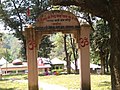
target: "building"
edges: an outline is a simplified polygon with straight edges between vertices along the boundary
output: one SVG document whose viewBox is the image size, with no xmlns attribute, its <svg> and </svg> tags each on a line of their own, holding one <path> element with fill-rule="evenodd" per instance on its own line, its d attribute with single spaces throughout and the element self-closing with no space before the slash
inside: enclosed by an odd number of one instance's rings
<svg viewBox="0 0 120 90">
<path fill-rule="evenodd" d="M 8 63 L 1 66 L 1 70 L 3 74 L 7 74 L 6 73 L 8 74 L 15 73 L 27 73 L 28 71 L 28 66 L 27 62 L 22 62 L 21 60 L 17 59 L 12 62 L 13 63 Z M 37 60 L 38 66 L 38 74 L 43 74 L 47 71 L 49 71 L 51 67 L 50 64 L 46 63 L 48 62 L 44 63 L 45 62 L 42 58 L 38 58 Z"/>
<path fill-rule="evenodd" d="M 0 66 L 1 66 L 8 63 L 7 60 L 2 57 L 0 60 Z"/>
<path fill-rule="evenodd" d="M 52 71 L 53 72 L 58 71 L 59 72 L 63 72 L 66 66 L 66 62 L 57 58 L 53 58 L 51 61 L 52 69 L 51 67 Z"/>
</svg>

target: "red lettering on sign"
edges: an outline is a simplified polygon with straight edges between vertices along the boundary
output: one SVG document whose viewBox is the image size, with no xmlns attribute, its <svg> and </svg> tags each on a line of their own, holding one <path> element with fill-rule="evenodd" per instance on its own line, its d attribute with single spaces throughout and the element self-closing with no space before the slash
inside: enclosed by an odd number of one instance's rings
<svg viewBox="0 0 120 90">
<path fill-rule="evenodd" d="M 66 15 L 61 16 L 64 18 L 65 18 L 69 17 Z"/>
<path fill-rule="evenodd" d="M 29 50 L 33 50 L 36 46 L 35 40 L 29 40 L 28 42 L 28 46 Z"/>
<path fill-rule="evenodd" d="M 41 17 L 36 19 L 37 22 L 45 21 L 51 19 L 52 19 L 52 20 L 57 18 L 66 19 L 74 19 L 76 18 L 70 15 L 66 15 L 58 14 L 57 15 L 51 14 L 53 15 L 43 16 Z"/>
<path fill-rule="evenodd" d="M 54 25 L 61 25 L 61 23 L 51 23 Z"/>
<path fill-rule="evenodd" d="M 57 15 L 58 18 L 61 18 L 61 15 Z"/>
<path fill-rule="evenodd" d="M 85 46 L 89 45 L 89 42 L 87 37 L 83 37 L 85 38 L 80 38 L 80 45 L 81 47 L 85 47 Z"/>
</svg>

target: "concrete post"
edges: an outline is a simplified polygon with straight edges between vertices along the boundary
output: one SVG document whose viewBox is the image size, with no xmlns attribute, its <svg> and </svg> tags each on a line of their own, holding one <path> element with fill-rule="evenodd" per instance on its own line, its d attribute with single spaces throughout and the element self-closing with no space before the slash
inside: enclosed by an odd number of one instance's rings
<svg viewBox="0 0 120 90">
<path fill-rule="evenodd" d="M 25 29 L 26 43 L 27 56 L 28 68 L 28 84 L 29 90 L 39 90 L 38 85 L 38 75 L 37 60 L 37 51 L 36 40 L 35 42 L 36 39 L 35 34 L 35 30 L 33 30 L 32 26 L 31 28 L 27 28 Z"/>
<path fill-rule="evenodd" d="M 89 49 L 90 51 L 89 47 L 90 43 L 89 37 L 90 33 L 90 26 L 88 25 L 82 25 L 81 28 L 78 40 L 79 40 L 78 43 L 79 48 L 80 52 L 80 75 L 81 83 L 80 81 L 81 85 L 81 90 L 91 90 L 90 79 L 90 56 Z"/>
</svg>

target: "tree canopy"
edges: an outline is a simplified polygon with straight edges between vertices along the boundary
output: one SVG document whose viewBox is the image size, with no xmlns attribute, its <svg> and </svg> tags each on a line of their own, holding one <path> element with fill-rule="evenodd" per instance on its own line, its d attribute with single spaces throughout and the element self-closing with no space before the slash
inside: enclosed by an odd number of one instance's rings
<svg viewBox="0 0 120 90">
<path fill-rule="evenodd" d="M 94 16 L 94 15 L 102 18 L 107 21 L 108 21 L 108 25 L 110 30 L 110 63 L 109 61 L 111 73 L 112 87 L 113 90 L 119 90 L 120 86 L 120 17 L 120 1 L 118 0 L 49 0 L 52 1 L 52 4 L 57 5 L 64 5 L 66 6 L 75 5 L 79 7 L 79 11 L 81 11 L 89 13 Z M 50 5 L 48 2 L 48 0 L 11 0 L 5 0 L 0 2 L 0 19 L 2 19 L 5 23 L 6 27 L 11 27 L 7 29 L 13 30 L 15 31 L 15 35 L 21 39 L 25 42 L 22 34 L 23 28 L 26 24 L 34 23 L 34 22 L 39 14 L 44 11 L 47 10 Z M 27 11 L 27 15 L 26 13 Z"/>
<path fill-rule="evenodd" d="M 49 5 L 48 0 L 3 0 L 2 2 L 1 0 L 0 7 L 0 19 L 4 22 L 6 29 L 10 30 L 8 31 L 13 31 L 14 36 L 18 38 L 20 39 L 18 40 L 22 40 L 22 43 L 23 47 L 21 51 L 24 54 L 22 54 L 24 58 L 26 55 L 25 56 L 26 52 L 26 43 L 25 38 L 23 34 L 24 28 L 30 24 L 34 24 L 34 23 L 36 20 L 37 16 L 48 9 Z"/>
<path fill-rule="evenodd" d="M 0 58 L 4 57 L 4 58 L 10 62 L 15 59 L 20 58 L 21 60 L 21 51 L 20 53 L 21 49 L 22 45 L 21 46 L 21 41 L 17 40 L 19 39 L 15 37 L 11 34 L 2 34 L 2 40 L 0 42 L 1 42 L 0 49 Z"/>
<path fill-rule="evenodd" d="M 75 5 L 81 8 L 81 11 L 87 12 L 102 18 L 107 21 L 108 21 L 108 25 L 110 29 L 110 42 L 111 40 L 110 45 L 110 59 L 109 63 L 111 72 L 112 90 L 119 90 L 120 86 L 120 46 L 119 48 L 120 44 L 120 17 L 119 19 L 120 15 L 120 1 L 118 0 L 51 0 L 53 5 L 67 5 L 65 6 Z"/>
</svg>

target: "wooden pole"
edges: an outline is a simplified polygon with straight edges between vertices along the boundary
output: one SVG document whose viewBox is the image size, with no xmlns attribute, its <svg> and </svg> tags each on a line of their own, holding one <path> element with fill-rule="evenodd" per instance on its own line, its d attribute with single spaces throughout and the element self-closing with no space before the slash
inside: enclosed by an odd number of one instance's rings
<svg viewBox="0 0 120 90">
<path fill-rule="evenodd" d="M 81 86 L 81 90 L 91 90 L 90 79 L 90 57 L 89 48 L 90 42 L 89 38 L 90 30 L 90 26 L 88 25 L 82 25 L 81 28 L 79 36 L 79 41 L 78 42 L 80 43 L 78 43 L 80 51 L 80 72 Z"/>
<path fill-rule="evenodd" d="M 27 55 L 28 69 L 28 84 L 29 90 L 39 90 L 38 85 L 38 76 L 37 61 L 37 52 L 36 41 L 35 40 L 37 39 L 35 35 L 35 30 L 33 30 L 32 26 L 31 28 L 27 28 L 25 29 L 26 37 L 26 43 Z"/>
</svg>

